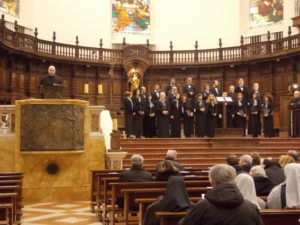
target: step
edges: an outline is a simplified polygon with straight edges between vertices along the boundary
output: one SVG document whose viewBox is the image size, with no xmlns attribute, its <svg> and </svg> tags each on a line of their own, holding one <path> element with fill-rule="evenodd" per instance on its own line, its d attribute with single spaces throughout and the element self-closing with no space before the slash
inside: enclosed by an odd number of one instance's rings
<svg viewBox="0 0 300 225">
<path fill-rule="evenodd" d="M 171 143 L 162 143 L 156 142 L 158 143 L 142 143 L 143 147 L 148 147 L 146 148 L 154 147 L 158 147 L 171 148 L 175 146 L 182 147 L 210 147 L 213 145 L 210 143 L 192 143 L 194 142 L 188 143 L 179 143 L 175 144 Z M 121 146 L 123 148 L 132 148 L 141 147 L 141 143 L 122 143 Z"/>
</svg>

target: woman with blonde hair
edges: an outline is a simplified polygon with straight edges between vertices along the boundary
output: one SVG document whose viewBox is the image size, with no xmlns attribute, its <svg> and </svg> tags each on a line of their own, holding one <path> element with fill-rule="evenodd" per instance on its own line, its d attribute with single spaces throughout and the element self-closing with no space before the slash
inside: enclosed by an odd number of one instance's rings
<svg viewBox="0 0 300 225">
<path fill-rule="evenodd" d="M 213 137 L 215 136 L 216 118 L 217 120 L 218 110 L 218 103 L 214 95 L 212 94 L 210 94 L 207 99 L 206 104 L 207 102 L 207 106 L 206 123 L 206 135 L 209 137 Z"/>
<path fill-rule="evenodd" d="M 287 155 L 282 155 L 282 157 L 281 155 L 279 159 L 279 163 L 281 167 L 282 168 L 283 168 L 287 165 L 291 163 L 295 163 L 295 161 L 291 156 Z"/>
</svg>

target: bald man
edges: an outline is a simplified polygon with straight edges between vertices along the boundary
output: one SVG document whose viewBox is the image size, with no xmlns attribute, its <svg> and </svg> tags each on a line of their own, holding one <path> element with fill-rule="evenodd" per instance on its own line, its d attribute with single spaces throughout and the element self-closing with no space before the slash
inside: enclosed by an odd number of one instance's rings
<svg viewBox="0 0 300 225">
<path fill-rule="evenodd" d="M 52 65 L 48 67 L 48 74 L 41 79 L 40 82 L 40 86 L 62 86 L 62 78 L 60 76 L 56 75 L 56 68 Z"/>
</svg>

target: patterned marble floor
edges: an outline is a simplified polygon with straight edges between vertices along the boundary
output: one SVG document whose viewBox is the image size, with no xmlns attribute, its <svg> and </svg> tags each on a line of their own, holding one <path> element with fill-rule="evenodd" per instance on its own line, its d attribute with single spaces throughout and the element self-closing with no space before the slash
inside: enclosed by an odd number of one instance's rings
<svg viewBox="0 0 300 225">
<path fill-rule="evenodd" d="M 60 203 L 54 202 L 52 203 L 47 203 L 25 204 L 23 210 L 22 225 L 50 225 L 48 224 L 57 225 L 66 225 L 70 224 L 79 225 L 103 225 L 97 221 L 97 217 L 90 212 L 89 202 L 74 202 Z"/>
</svg>

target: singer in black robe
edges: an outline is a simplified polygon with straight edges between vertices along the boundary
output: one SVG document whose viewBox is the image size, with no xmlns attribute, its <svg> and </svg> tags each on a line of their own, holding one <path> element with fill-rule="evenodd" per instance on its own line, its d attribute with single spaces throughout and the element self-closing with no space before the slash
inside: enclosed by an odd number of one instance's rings
<svg viewBox="0 0 300 225">
<path fill-rule="evenodd" d="M 136 138 L 141 138 L 143 133 L 143 120 L 144 110 L 142 100 L 140 95 L 140 91 L 141 90 L 137 89 L 133 91 L 133 95 L 132 100 L 133 102 L 135 115 L 133 117 L 133 132 Z"/>
<path fill-rule="evenodd" d="M 300 94 L 296 94 L 297 91 L 296 91 L 293 99 L 291 99 L 290 104 L 291 113 L 290 122 L 290 135 L 293 137 L 300 137 L 300 96 L 297 96 Z"/>
<path fill-rule="evenodd" d="M 131 97 L 131 92 L 127 91 L 125 94 L 124 104 L 124 108 L 125 126 L 125 132 L 127 137 L 131 137 L 129 136 L 133 135 L 133 116 L 134 112 L 133 103 Z"/>
<path fill-rule="evenodd" d="M 170 115 L 171 133 L 171 137 L 181 137 L 181 107 L 180 94 L 177 94 L 175 99 L 171 102 L 170 107 Z"/>
<path fill-rule="evenodd" d="M 168 101 L 164 98 L 160 97 L 162 98 L 158 101 L 157 102 L 157 127 L 158 131 L 157 136 L 160 138 L 165 138 L 169 137 L 169 105 Z M 163 95 L 162 93 L 161 96 Z"/>
<path fill-rule="evenodd" d="M 238 128 L 243 128 L 245 133 L 246 123 L 247 108 L 247 104 L 243 99 L 243 95 L 242 93 L 238 93 L 237 101 L 236 99 L 234 102 L 234 109 L 235 115 L 234 119 L 235 127 Z"/>
<path fill-rule="evenodd" d="M 182 99 L 182 107 L 181 105 L 182 110 L 182 114 L 184 129 L 184 133 L 185 137 L 190 137 L 193 135 L 194 131 L 194 111 L 192 101 L 189 99 L 186 98 L 188 97 L 184 95 Z"/>
<path fill-rule="evenodd" d="M 213 137 L 215 136 L 216 120 L 216 119 L 218 115 L 218 105 L 216 101 L 214 96 L 210 94 L 207 100 L 207 107 L 206 124 L 206 135 L 209 137 Z"/>
<path fill-rule="evenodd" d="M 258 97 L 259 97 L 257 93 L 254 93 L 252 98 L 249 103 L 249 111 L 250 109 L 249 118 L 249 124 L 252 124 L 249 126 L 251 130 L 251 135 L 252 133 L 253 137 L 258 137 L 258 135 L 261 135 L 261 123 L 260 119 L 261 107 L 261 102 Z"/>
<path fill-rule="evenodd" d="M 265 103 L 264 103 L 262 108 L 263 118 L 264 126 L 263 124 L 264 136 L 267 137 L 274 137 L 273 119 L 273 114 L 274 108 L 273 99 L 271 95 L 267 94 L 264 98 L 265 99 Z"/>
<path fill-rule="evenodd" d="M 156 108 L 155 104 L 152 100 L 152 96 L 153 95 L 149 94 L 145 103 L 144 104 L 144 126 L 144 133 L 145 137 L 151 138 L 156 136 Z"/>
<path fill-rule="evenodd" d="M 195 103 L 194 107 L 195 111 L 195 135 L 198 137 L 204 137 L 205 133 L 205 126 L 206 116 L 207 110 L 206 103 L 203 99 L 203 95 L 201 94 L 199 94 L 196 102 Z"/>
</svg>

